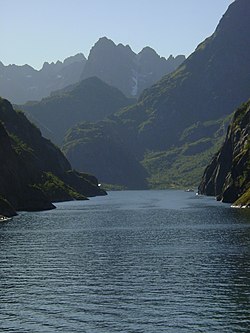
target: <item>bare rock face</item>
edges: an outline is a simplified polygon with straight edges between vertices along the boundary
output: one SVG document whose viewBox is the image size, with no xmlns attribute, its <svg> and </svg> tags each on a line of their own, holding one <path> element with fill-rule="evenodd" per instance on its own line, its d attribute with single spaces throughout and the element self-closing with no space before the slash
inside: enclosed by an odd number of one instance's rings
<svg viewBox="0 0 250 333">
<path fill-rule="evenodd" d="M 249 139 L 250 131 L 250 100 L 241 106 L 235 113 L 231 124 L 228 129 L 227 135 L 223 146 L 213 159 L 205 171 L 198 191 L 202 194 L 216 196 L 218 200 L 222 200 L 223 202 L 232 203 L 238 200 L 245 192 L 249 190 L 250 184 L 250 137 Z"/>
</svg>

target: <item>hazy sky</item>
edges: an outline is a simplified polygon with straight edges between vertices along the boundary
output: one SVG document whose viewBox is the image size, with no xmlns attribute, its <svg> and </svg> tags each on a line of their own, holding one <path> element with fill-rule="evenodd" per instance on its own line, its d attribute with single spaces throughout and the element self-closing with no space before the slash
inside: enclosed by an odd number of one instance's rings
<svg viewBox="0 0 250 333">
<path fill-rule="evenodd" d="M 0 60 L 6 65 L 12 63 L 20 65 L 26 63 L 40 69 L 44 61 L 50 62 L 64 59 L 69 56 L 81 52 L 87 57 L 91 48 L 100 37 L 106 36 L 116 43 L 129 44 L 137 54 L 144 46 L 151 46 L 159 55 L 167 57 L 171 54 L 175 56 L 179 54 L 189 55 L 201 41 L 213 33 L 220 19 L 233 0 L 0 0 L 1 16 L 0 24 L 1 40 Z"/>
</svg>

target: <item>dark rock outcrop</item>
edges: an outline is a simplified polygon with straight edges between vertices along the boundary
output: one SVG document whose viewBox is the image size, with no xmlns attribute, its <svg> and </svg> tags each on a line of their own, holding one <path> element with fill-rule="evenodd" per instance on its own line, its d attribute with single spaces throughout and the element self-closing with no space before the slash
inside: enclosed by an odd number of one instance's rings
<svg viewBox="0 0 250 333">
<path fill-rule="evenodd" d="M 228 129 L 227 135 L 223 146 L 215 156 L 205 171 L 198 191 L 202 194 L 216 196 L 218 200 L 222 200 L 223 202 L 232 203 L 238 200 L 250 187 L 250 100 L 241 106 L 235 113 L 231 124 Z"/>
</svg>

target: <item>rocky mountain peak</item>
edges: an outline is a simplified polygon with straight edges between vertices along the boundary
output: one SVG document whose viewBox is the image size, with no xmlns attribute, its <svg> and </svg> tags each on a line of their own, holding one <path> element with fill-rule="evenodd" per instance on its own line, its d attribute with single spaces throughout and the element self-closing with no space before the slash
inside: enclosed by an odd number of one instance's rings
<svg viewBox="0 0 250 333">
<path fill-rule="evenodd" d="M 101 37 L 91 50 L 85 67 L 82 74 L 82 80 L 92 76 L 96 76 L 107 83 L 116 87 L 122 91 L 127 97 L 136 97 L 146 88 L 150 86 L 158 80 L 164 75 L 169 73 L 179 66 L 180 61 L 175 67 L 172 62 L 170 66 L 168 62 L 164 57 L 160 57 L 153 48 L 147 47 L 143 48 L 139 54 L 134 53 L 128 44 L 125 46 L 121 43 L 117 45 L 111 40 L 106 37 Z"/>
<path fill-rule="evenodd" d="M 141 55 L 154 55 L 159 56 L 156 51 L 152 48 L 148 46 L 144 47 L 139 53 Z"/>
<path fill-rule="evenodd" d="M 88 59 L 95 55 L 96 53 L 100 52 L 104 52 L 108 50 L 112 49 L 116 47 L 115 43 L 110 39 L 109 39 L 106 37 L 101 37 L 94 45 L 91 49 L 89 55 Z"/>
<path fill-rule="evenodd" d="M 63 64 L 67 65 L 77 62 L 85 62 L 86 60 L 85 56 L 81 53 L 79 53 L 73 56 L 67 57 L 63 62 Z"/>
</svg>

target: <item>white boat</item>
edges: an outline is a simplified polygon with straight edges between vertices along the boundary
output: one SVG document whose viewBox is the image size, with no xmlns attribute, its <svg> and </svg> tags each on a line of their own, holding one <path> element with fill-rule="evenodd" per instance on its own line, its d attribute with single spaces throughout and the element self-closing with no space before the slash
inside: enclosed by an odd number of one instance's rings
<svg viewBox="0 0 250 333">
<path fill-rule="evenodd" d="M 3 215 L 0 215 L 0 222 L 6 222 L 11 220 L 12 218 L 11 217 L 7 217 Z"/>
<path fill-rule="evenodd" d="M 184 191 L 186 192 L 194 192 L 195 190 L 191 188 L 189 188 Z"/>
</svg>

